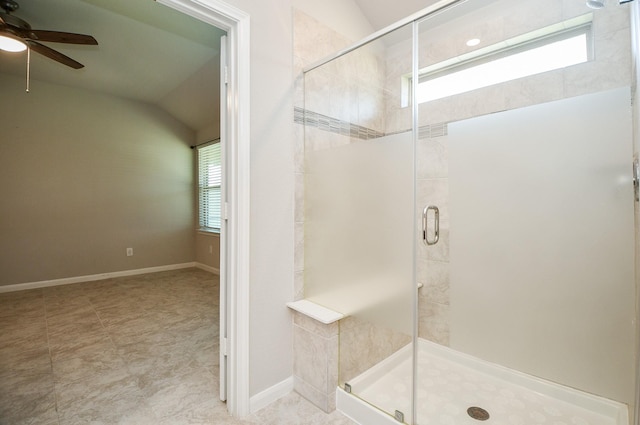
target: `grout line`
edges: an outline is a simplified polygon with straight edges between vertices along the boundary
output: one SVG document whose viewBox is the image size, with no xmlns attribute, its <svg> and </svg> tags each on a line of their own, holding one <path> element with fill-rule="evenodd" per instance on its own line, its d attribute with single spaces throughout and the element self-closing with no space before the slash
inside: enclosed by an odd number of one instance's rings
<svg viewBox="0 0 640 425">
<path fill-rule="evenodd" d="M 46 333 L 47 341 L 47 346 L 49 354 L 49 360 L 51 371 L 51 378 L 53 382 L 53 386 L 55 403 L 55 407 L 58 424 L 60 424 L 59 401 L 58 386 L 55 377 L 53 365 L 53 358 L 51 350 L 50 335 L 48 323 L 48 319 L 47 298 L 45 295 L 45 290 L 41 287 L 43 305 L 44 307 L 44 317 Z"/>
</svg>

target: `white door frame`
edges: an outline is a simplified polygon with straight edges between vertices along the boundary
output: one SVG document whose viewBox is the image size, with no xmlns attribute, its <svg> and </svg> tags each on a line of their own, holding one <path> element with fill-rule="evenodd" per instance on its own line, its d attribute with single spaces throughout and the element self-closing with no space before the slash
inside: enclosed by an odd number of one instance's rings
<svg viewBox="0 0 640 425">
<path fill-rule="evenodd" d="M 226 270 L 227 290 L 227 409 L 234 416 L 242 417 L 250 414 L 249 379 L 249 278 L 250 206 L 250 31 L 250 18 L 248 14 L 220 0 L 157 0 L 158 2 L 224 30 L 227 32 L 228 92 L 229 99 L 225 123 L 221 123 L 221 129 L 226 126 L 226 151 L 228 168 L 224 177 L 228 202 L 228 216 L 226 242 L 226 247 L 221 246 L 221 251 L 225 251 L 225 264 L 220 268 Z"/>
</svg>

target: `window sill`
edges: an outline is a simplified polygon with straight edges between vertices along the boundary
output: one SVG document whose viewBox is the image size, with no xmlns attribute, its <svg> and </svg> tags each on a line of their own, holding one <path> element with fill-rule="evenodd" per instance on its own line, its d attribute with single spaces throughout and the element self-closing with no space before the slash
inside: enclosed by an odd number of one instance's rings
<svg viewBox="0 0 640 425">
<path fill-rule="evenodd" d="M 197 234 L 208 236 L 215 236 L 219 237 L 220 235 L 220 231 L 218 230 L 210 230 L 198 229 L 196 230 Z"/>
</svg>

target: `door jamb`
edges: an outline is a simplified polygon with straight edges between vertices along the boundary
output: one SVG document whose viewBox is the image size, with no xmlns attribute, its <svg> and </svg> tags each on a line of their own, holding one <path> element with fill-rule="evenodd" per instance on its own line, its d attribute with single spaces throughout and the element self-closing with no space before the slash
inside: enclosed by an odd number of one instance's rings
<svg viewBox="0 0 640 425">
<path fill-rule="evenodd" d="M 229 98 L 227 114 L 227 150 L 229 168 L 225 174 L 227 181 L 228 207 L 227 244 L 221 250 L 226 249 L 227 299 L 227 314 L 228 332 L 227 336 L 228 364 L 227 409 L 233 416 L 241 417 L 250 414 L 249 379 L 249 292 L 250 264 L 249 260 L 250 226 L 250 16 L 243 11 L 220 0 L 156 0 L 160 3 L 217 27 L 226 31 L 228 39 L 227 54 L 229 63 L 228 76 L 228 90 Z"/>
</svg>

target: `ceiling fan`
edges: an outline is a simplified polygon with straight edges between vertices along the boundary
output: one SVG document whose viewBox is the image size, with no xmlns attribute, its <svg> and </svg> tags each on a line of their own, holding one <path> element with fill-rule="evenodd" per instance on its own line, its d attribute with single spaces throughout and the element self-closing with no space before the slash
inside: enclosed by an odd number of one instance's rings
<svg viewBox="0 0 640 425">
<path fill-rule="evenodd" d="M 57 51 L 39 42 L 49 42 L 84 45 L 97 45 L 98 43 L 95 38 L 89 35 L 63 32 L 32 29 L 29 23 L 11 14 L 19 8 L 18 3 L 13 0 L 0 0 L 0 6 L 5 12 L 0 12 L 0 39 L 5 39 L 17 46 L 15 51 L 25 50 L 27 46 L 31 50 L 72 68 L 77 69 L 83 68 L 84 65 Z"/>
</svg>

